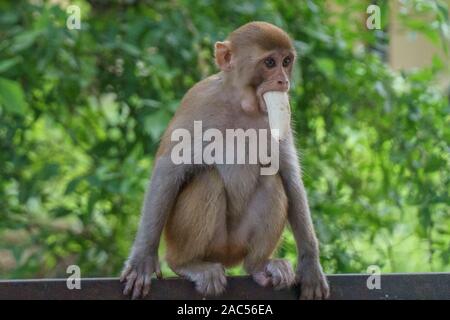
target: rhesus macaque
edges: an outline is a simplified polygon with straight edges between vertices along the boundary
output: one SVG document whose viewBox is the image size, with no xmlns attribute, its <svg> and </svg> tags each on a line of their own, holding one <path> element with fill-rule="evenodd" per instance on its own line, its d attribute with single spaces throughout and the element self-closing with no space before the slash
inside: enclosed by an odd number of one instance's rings
<svg viewBox="0 0 450 320">
<path fill-rule="evenodd" d="M 219 295 L 226 289 L 225 268 L 243 262 L 244 269 L 262 286 L 271 286 L 277 289 L 286 288 L 299 281 L 301 290 L 300 299 L 321 299 L 329 296 L 329 288 L 319 261 L 319 249 L 310 215 L 305 189 L 302 182 L 299 163 L 289 122 L 283 124 L 283 119 L 267 111 L 269 98 L 262 98 L 268 92 L 288 93 L 296 53 L 289 36 L 279 28 L 266 22 L 251 22 L 232 32 L 226 40 L 215 44 L 215 62 L 221 71 L 201 81 L 188 91 L 162 139 L 155 161 L 152 177 L 145 197 L 139 229 L 131 252 L 121 276 L 121 281 L 125 281 L 124 294 L 137 298 L 148 295 L 152 275 L 161 276 L 158 254 L 158 248 L 163 228 L 167 246 L 167 263 L 175 273 L 192 281 L 199 292 L 205 295 Z M 270 132 L 269 124 L 281 122 L 279 146 L 279 171 L 272 175 L 260 175 L 261 164 L 174 164 L 171 158 L 171 151 L 175 143 L 171 138 L 173 130 L 183 128 L 193 132 L 194 121 L 202 121 L 204 128 L 215 128 L 223 132 L 227 129 L 265 129 Z M 271 258 L 288 220 L 298 246 L 298 265 L 295 273 L 288 260 Z"/>
</svg>

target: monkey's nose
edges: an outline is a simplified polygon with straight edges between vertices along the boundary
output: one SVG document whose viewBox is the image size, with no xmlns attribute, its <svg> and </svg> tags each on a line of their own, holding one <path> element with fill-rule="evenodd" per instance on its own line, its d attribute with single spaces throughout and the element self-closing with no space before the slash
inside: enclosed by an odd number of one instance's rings
<svg viewBox="0 0 450 320">
<path fill-rule="evenodd" d="M 287 80 L 279 80 L 278 79 L 277 84 L 279 88 L 279 91 L 288 91 L 289 89 L 289 81 Z"/>
</svg>

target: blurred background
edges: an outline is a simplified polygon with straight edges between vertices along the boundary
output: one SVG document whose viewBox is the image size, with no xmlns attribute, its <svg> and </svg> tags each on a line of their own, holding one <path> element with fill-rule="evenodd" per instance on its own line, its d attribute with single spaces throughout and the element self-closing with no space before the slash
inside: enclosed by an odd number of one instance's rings
<svg viewBox="0 0 450 320">
<path fill-rule="evenodd" d="M 313 218 L 321 245 L 321 261 L 327 273 L 366 272 L 368 265 L 378 265 L 383 272 L 411 272 L 450 271 L 450 167 L 449 44 L 450 34 L 448 1 L 427 0 L 381 1 L 243 0 L 239 1 L 185 0 L 157 1 L 63 1 L 0 1 L 0 278 L 65 277 L 67 265 L 79 264 L 82 276 L 117 276 L 126 258 L 137 228 L 144 193 L 159 139 L 185 92 L 197 81 L 217 71 L 213 61 L 213 44 L 237 27 L 251 20 L 264 20 L 282 27 L 294 38 L 299 57 L 291 91 L 294 121 Z M 276 255 L 296 261 L 295 242 L 287 229 Z M 68 5 L 80 6 L 81 30 L 69 30 L 66 26 Z M 367 8 L 371 3 L 380 7 L 380 29 L 367 29 Z M 164 263 L 165 275 L 171 274 Z M 241 273 L 239 267 L 229 273 Z"/>
</svg>

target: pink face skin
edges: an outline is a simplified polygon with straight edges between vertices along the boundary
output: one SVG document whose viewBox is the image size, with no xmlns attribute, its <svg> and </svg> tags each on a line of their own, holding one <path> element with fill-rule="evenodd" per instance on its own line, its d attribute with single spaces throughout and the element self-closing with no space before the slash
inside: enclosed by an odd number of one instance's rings
<svg viewBox="0 0 450 320">
<path fill-rule="evenodd" d="M 262 111 L 266 113 L 267 109 L 263 96 L 266 92 L 273 91 L 288 92 L 290 87 L 290 81 L 289 79 L 291 74 L 293 62 L 295 58 L 293 53 L 288 50 L 275 50 L 268 53 L 263 57 L 262 57 L 258 63 L 258 67 L 260 68 L 260 74 L 262 79 L 264 79 L 257 88 L 256 94 Z"/>
<path fill-rule="evenodd" d="M 250 60 L 246 57 L 236 60 L 232 52 L 229 41 L 217 42 L 215 46 L 215 53 L 216 63 L 224 73 L 237 72 L 236 70 L 245 70 L 244 77 L 249 74 L 249 79 L 245 79 L 240 90 L 240 107 L 248 114 L 255 114 L 259 112 L 267 114 L 267 108 L 263 96 L 266 92 L 273 91 L 288 92 L 290 85 L 290 78 L 292 71 L 294 61 L 296 56 L 293 50 L 280 48 L 268 51 L 256 46 L 251 51 L 252 56 Z"/>
</svg>

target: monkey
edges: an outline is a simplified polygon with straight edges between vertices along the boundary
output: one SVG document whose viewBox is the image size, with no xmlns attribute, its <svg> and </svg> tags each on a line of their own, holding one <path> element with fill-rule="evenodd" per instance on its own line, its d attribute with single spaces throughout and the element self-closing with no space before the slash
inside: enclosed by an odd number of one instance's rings
<svg viewBox="0 0 450 320">
<path fill-rule="evenodd" d="M 152 275 L 162 278 L 158 250 L 163 231 L 166 243 L 166 260 L 169 266 L 176 274 L 193 282 L 197 291 L 205 296 L 222 294 L 226 288 L 225 268 L 242 263 L 244 269 L 259 285 L 282 289 L 300 283 L 300 299 L 326 299 L 329 295 L 329 287 L 319 260 L 319 246 L 313 225 L 294 140 L 294 134 L 289 122 L 286 136 L 279 141 L 279 167 L 277 173 L 272 175 L 260 175 L 261 164 L 218 164 L 192 163 L 174 164 L 170 156 L 175 144 L 171 138 L 176 129 L 184 129 L 192 133 L 194 121 L 202 121 L 203 126 L 225 132 L 228 128 L 239 129 L 270 129 L 266 102 L 263 97 L 269 91 L 288 93 L 290 86 L 290 79 L 297 56 L 292 40 L 287 33 L 275 25 L 265 22 L 254 21 L 237 28 L 223 41 L 216 42 L 214 50 L 215 62 L 220 71 L 198 82 L 186 93 L 162 137 L 156 156 L 152 175 L 146 192 L 137 235 L 121 275 L 125 295 L 131 295 L 133 299 L 144 297 L 149 293 Z M 288 222 L 296 242 L 298 254 L 296 271 L 287 260 L 271 258 Z"/>
</svg>

